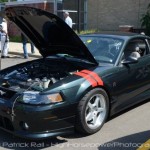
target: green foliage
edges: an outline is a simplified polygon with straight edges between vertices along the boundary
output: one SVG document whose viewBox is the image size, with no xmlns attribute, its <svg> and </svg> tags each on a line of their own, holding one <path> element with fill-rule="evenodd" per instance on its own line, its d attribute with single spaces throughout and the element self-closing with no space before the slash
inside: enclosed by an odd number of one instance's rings
<svg viewBox="0 0 150 150">
<path fill-rule="evenodd" d="M 0 0 L 0 3 L 4 3 L 10 1 L 8 0 Z M 15 0 L 11 0 L 11 2 L 13 1 L 17 1 Z"/>
<path fill-rule="evenodd" d="M 80 34 L 87 34 L 99 32 L 97 30 L 93 29 L 91 30 L 89 30 L 81 31 Z"/>
<path fill-rule="evenodd" d="M 82 31 L 79 33 L 76 31 L 74 31 L 78 34 L 86 34 L 99 32 L 97 31 L 99 30 L 93 29 L 89 30 L 86 30 Z"/>
<path fill-rule="evenodd" d="M 21 37 L 19 36 L 11 36 L 9 38 L 11 43 L 12 42 L 22 42 L 21 39 Z"/>
<path fill-rule="evenodd" d="M 0 3 L 8 2 L 8 0 L 0 0 Z"/>
<path fill-rule="evenodd" d="M 147 8 L 147 9 L 146 13 L 142 16 L 141 21 L 141 25 L 143 28 L 144 26 L 146 30 L 146 34 L 150 36 L 150 3 Z"/>
</svg>

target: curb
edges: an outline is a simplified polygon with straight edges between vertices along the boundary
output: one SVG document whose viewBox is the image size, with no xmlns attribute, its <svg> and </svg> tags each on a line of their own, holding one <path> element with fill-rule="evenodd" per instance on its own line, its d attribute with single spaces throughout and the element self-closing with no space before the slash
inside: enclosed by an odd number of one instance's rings
<svg viewBox="0 0 150 150">
<path fill-rule="evenodd" d="M 18 55 L 23 56 L 23 53 L 17 52 L 9 51 L 8 54 Z M 35 54 L 28 54 L 29 57 L 41 58 L 42 56 Z"/>
</svg>

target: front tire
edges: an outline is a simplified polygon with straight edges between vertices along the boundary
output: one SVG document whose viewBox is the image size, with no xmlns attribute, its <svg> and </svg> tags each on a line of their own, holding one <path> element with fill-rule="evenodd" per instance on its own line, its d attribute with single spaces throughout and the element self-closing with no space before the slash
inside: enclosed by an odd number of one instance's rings
<svg viewBox="0 0 150 150">
<path fill-rule="evenodd" d="M 105 122 L 107 118 L 109 110 L 109 99 L 107 94 L 106 91 L 101 88 L 96 88 L 90 91 L 83 97 L 79 103 L 77 111 L 77 116 L 76 129 L 81 132 L 87 134 L 92 134 L 100 130 L 103 125 Z"/>
</svg>

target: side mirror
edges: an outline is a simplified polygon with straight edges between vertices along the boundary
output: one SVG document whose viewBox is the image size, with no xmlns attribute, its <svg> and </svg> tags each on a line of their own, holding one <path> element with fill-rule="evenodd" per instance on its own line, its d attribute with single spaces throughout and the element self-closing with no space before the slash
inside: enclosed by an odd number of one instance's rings
<svg viewBox="0 0 150 150">
<path fill-rule="evenodd" d="M 121 62 L 123 65 L 133 64 L 138 63 L 138 58 L 131 56 L 128 57 Z"/>
</svg>

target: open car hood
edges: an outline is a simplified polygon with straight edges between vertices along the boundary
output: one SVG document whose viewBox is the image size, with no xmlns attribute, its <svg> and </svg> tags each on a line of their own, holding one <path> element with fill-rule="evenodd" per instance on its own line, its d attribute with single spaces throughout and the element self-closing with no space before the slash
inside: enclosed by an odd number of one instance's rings
<svg viewBox="0 0 150 150">
<path fill-rule="evenodd" d="M 83 59 L 85 59 L 97 65 L 97 62 L 84 44 L 78 36 L 65 22 L 55 15 L 48 12 L 44 11 L 43 10 L 29 7 L 20 6 L 18 7 L 10 7 L 6 8 L 5 12 L 7 17 L 17 25 L 25 34 L 34 44 L 38 49 L 42 56 L 45 57 L 52 55 L 59 54 L 67 54 Z"/>
</svg>

